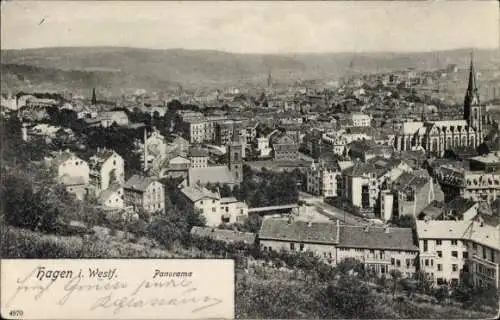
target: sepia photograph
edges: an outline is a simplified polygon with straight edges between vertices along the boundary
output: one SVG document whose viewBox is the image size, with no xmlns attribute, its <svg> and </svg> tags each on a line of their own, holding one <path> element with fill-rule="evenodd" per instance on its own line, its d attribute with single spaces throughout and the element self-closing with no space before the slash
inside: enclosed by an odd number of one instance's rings
<svg viewBox="0 0 500 320">
<path fill-rule="evenodd" d="M 500 317 L 500 4 L 496 1 L 45 1 L 1 0 L 0 227 L 1 318 L 10 319 L 493 319 Z"/>
</svg>

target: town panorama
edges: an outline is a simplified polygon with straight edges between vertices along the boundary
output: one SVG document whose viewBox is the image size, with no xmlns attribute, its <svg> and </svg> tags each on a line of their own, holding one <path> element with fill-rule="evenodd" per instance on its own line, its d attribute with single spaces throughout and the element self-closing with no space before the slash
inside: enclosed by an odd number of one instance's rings
<svg viewBox="0 0 500 320">
<path fill-rule="evenodd" d="M 1 258 L 197 258 L 234 259 L 236 317 L 245 319 L 452 318 L 489 318 L 497 316 L 500 287 L 500 59 L 497 50 L 469 49 L 422 53 L 402 59 L 398 54 L 353 54 L 340 57 L 335 76 L 322 69 L 293 72 L 292 58 L 267 57 L 267 63 L 248 62 L 237 75 L 226 76 L 230 58 L 243 66 L 242 57 L 225 52 L 176 49 L 161 51 L 145 49 L 92 47 L 2 50 L 1 141 Z M 184 74 L 158 81 L 155 68 L 166 60 L 185 61 Z M 220 72 L 225 81 L 211 82 L 203 74 Z M 134 63 L 150 69 L 125 68 Z M 176 83 L 175 77 L 195 79 Z M 107 69 L 101 61 L 113 61 Z"/>
</svg>

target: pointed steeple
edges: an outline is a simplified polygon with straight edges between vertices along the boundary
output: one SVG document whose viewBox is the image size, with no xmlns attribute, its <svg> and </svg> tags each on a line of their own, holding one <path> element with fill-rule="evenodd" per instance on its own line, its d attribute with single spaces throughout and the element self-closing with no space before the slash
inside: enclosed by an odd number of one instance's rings
<svg viewBox="0 0 500 320">
<path fill-rule="evenodd" d="M 91 102 L 91 103 L 94 107 L 97 103 L 95 88 L 93 88 Z"/>
<path fill-rule="evenodd" d="M 473 58 L 473 52 L 471 52 L 471 57 L 469 73 L 468 85 L 466 93 L 464 102 L 465 106 L 474 105 L 479 105 L 480 102 L 479 97 L 476 81 L 476 75 L 474 67 Z"/>
<path fill-rule="evenodd" d="M 272 81 L 272 74 L 270 69 L 269 68 L 267 82 L 267 87 L 270 88 L 271 88 L 273 84 Z"/>
</svg>

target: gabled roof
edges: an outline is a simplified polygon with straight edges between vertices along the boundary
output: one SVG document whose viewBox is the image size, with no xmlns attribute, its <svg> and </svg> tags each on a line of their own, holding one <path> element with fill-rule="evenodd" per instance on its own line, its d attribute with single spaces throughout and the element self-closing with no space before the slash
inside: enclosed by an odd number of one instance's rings
<svg viewBox="0 0 500 320">
<path fill-rule="evenodd" d="M 114 150 L 104 148 L 102 149 L 98 149 L 96 153 L 92 156 L 89 159 L 89 165 L 91 170 L 97 169 L 106 161 L 112 156 L 115 154 L 118 155 Z"/>
<path fill-rule="evenodd" d="M 208 199 L 212 199 L 219 200 L 220 196 L 216 193 L 212 192 L 209 190 L 203 187 L 193 186 L 187 186 L 181 189 L 181 193 L 183 194 L 189 199 L 193 202 L 194 202 L 208 198 Z"/>
<path fill-rule="evenodd" d="M 114 184 L 102 191 L 99 197 L 99 201 L 100 203 L 104 203 L 108 201 L 110 197 L 117 193 L 122 187 L 122 186 L 118 184 Z"/>
<path fill-rule="evenodd" d="M 309 222 L 300 220 L 294 221 L 290 221 L 285 218 L 268 218 L 263 220 L 259 235 L 259 239 L 264 240 L 272 240 L 296 242 L 311 243 L 334 244 L 338 244 L 338 239 L 337 224 L 333 222 Z"/>
<path fill-rule="evenodd" d="M 190 231 L 191 235 L 202 237 L 207 237 L 216 240 L 227 242 L 243 242 L 247 244 L 252 244 L 255 242 L 256 236 L 254 233 L 242 232 L 230 230 L 214 229 L 214 228 L 194 226 Z"/>
<path fill-rule="evenodd" d="M 227 166 L 209 166 L 211 167 L 199 168 L 189 168 L 188 173 L 189 185 L 192 186 L 200 182 L 201 184 L 212 183 L 225 183 L 234 184 L 235 180 L 233 175 Z"/>
<path fill-rule="evenodd" d="M 397 228 L 389 227 L 389 228 L 369 226 L 348 226 L 344 225 L 340 227 L 340 237 L 338 247 L 362 248 L 377 249 L 407 250 L 418 251 L 418 248 L 414 242 L 412 230 L 411 228 Z"/>
<path fill-rule="evenodd" d="M 128 189 L 137 191 L 141 192 L 145 192 L 147 188 L 148 188 L 150 184 L 156 181 L 157 180 L 151 177 L 147 177 L 138 175 L 134 175 L 129 179 L 127 180 L 123 187 L 124 189 Z"/>
<path fill-rule="evenodd" d="M 274 145 L 275 144 L 295 144 L 295 141 L 289 135 L 285 134 L 284 135 L 278 136 L 274 136 L 271 138 Z"/>
<path fill-rule="evenodd" d="M 78 157 L 72 152 L 68 150 L 63 151 L 61 150 L 57 151 L 51 152 L 50 156 L 52 159 L 52 163 L 57 166 L 72 158 L 76 158 L 82 160 Z"/>
<path fill-rule="evenodd" d="M 408 172 L 403 172 L 394 182 L 392 188 L 397 191 L 406 192 L 410 190 L 418 190 L 426 185 L 430 181 L 430 177 L 426 177 L 412 173 Z"/>
</svg>

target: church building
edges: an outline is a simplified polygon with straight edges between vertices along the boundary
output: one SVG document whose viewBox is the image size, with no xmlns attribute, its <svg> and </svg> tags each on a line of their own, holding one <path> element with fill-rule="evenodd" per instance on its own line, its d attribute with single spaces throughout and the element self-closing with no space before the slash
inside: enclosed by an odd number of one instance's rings
<svg viewBox="0 0 500 320">
<path fill-rule="evenodd" d="M 462 120 L 451 120 L 408 122 L 404 123 L 400 131 L 396 136 L 395 141 L 395 148 L 400 151 L 409 150 L 413 150 L 422 148 L 429 154 L 437 156 L 442 156 L 447 149 L 458 147 L 465 147 L 476 148 L 483 142 L 484 136 L 482 111 L 483 109 L 480 103 L 479 95 L 476 83 L 476 76 L 472 58 L 471 60 L 468 85 L 464 101 L 464 111 Z"/>
</svg>

